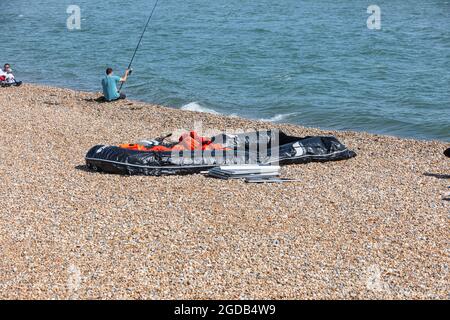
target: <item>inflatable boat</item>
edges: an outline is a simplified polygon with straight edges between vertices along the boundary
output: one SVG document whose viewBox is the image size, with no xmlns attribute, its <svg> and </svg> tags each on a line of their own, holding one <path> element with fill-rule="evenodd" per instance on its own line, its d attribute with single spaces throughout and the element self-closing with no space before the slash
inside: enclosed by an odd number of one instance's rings
<svg viewBox="0 0 450 320">
<path fill-rule="evenodd" d="M 87 153 L 85 158 L 87 167 L 94 171 L 118 174 L 156 176 L 174 174 L 191 174 L 201 172 L 217 166 L 254 164 L 263 165 L 279 165 L 307 163 L 313 161 L 323 162 L 348 159 L 357 155 L 332 136 L 318 136 L 300 137 L 290 136 L 280 131 L 273 130 L 271 131 L 262 131 L 248 132 L 234 135 L 222 134 L 212 137 L 201 137 L 194 131 L 183 134 L 176 142 L 164 142 L 168 137 L 144 141 L 134 144 L 125 144 L 117 146 L 99 145 L 92 147 Z"/>
</svg>

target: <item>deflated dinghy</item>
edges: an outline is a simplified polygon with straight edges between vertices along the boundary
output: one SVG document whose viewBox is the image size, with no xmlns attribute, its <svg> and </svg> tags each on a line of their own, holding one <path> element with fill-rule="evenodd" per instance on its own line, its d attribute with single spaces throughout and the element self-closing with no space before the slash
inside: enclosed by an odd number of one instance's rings
<svg viewBox="0 0 450 320">
<path fill-rule="evenodd" d="M 101 172 L 132 175 L 136 174 L 156 176 L 170 174 L 187 174 L 198 173 L 217 166 L 253 164 L 264 165 L 277 165 L 307 163 L 313 161 L 323 162 L 348 159 L 357 155 L 332 136 L 295 137 L 287 135 L 280 131 L 273 130 L 269 131 L 262 131 L 248 132 L 235 135 L 221 134 L 210 138 L 200 137 L 193 131 L 182 135 L 177 143 L 165 143 L 164 138 L 132 144 L 116 146 L 100 145 L 95 146 L 89 150 L 85 158 L 88 168 Z"/>
</svg>

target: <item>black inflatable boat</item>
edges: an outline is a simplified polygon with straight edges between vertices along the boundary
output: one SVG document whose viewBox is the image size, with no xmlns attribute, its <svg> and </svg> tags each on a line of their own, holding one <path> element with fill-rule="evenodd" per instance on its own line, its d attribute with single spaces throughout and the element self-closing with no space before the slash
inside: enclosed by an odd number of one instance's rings
<svg viewBox="0 0 450 320">
<path fill-rule="evenodd" d="M 315 161 L 323 162 L 348 159 L 356 156 L 355 152 L 348 149 L 333 136 L 322 136 L 300 137 L 290 136 L 278 131 L 257 131 L 233 135 L 223 134 L 209 138 L 198 137 L 194 131 L 182 136 L 177 143 L 166 143 L 160 140 L 149 145 L 136 144 L 115 146 L 101 145 L 95 146 L 89 150 L 85 158 L 88 168 L 95 171 L 109 173 L 133 175 L 137 174 L 155 176 L 171 174 L 187 174 L 198 173 L 217 166 L 230 165 L 257 164 L 263 165 L 278 164 L 297 164 Z"/>
</svg>

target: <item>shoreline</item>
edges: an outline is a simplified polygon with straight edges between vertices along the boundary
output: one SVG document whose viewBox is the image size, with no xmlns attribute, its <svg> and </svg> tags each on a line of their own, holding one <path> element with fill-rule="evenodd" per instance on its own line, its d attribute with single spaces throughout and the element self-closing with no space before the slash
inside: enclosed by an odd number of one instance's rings
<svg viewBox="0 0 450 320">
<path fill-rule="evenodd" d="M 154 106 L 155 105 L 160 107 L 178 110 L 183 111 L 203 113 L 224 117 L 229 118 L 237 118 L 254 122 L 258 122 L 269 123 L 275 126 L 279 125 L 300 127 L 308 129 L 319 130 L 325 132 L 349 132 L 360 133 L 377 136 L 381 136 L 401 139 L 406 140 L 420 141 L 427 142 L 439 142 L 443 143 L 450 144 L 450 141 L 447 141 L 439 139 L 419 138 L 406 136 L 399 136 L 391 134 L 380 133 L 354 129 L 344 130 L 330 128 L 316 127 L 293 123 L 285 122 L 267 121 L 260 119 L 247 118 L 239 115 L 235 115 L 223 114 L 213 109 L 212 110 L 218 114 L 213 113 L 197 111 L 185 110 L 181 109 L 181 107 L 177 107 L 168 105 L 163 105 L 155 104 L 151 102 L 143 100 L 136 100 L 127 98 L 126 102 L 127 101 Z M 75 92 L 79 92 L 89 94 L 101 95 L 102 93 L 99 91 L 82 90 L 55 85 L 44 84 L 32 82 L 29 82 L 28 85 L 38 87 L 55 88 L 63 90 L 70 90 Z"/>
<path fill-rule="evenodd" d="M 107 104 L 94 101 L 100 94 L 47 86 L 25 84 L 17 88 L 1 88 L 0 169 L 2 177 L 0 211 L 0 298 L 7 299 L 442 299 L 448 299 L 448 199 L 449 159 L 442 154 L 449 143 L 408 139 L 362 132 L 325 130 L 182 110 L 135 101 L 119 101 Z M 301 183 L 258 185 L 213 179 L 199 175 L 154 177 L 100 174 L 86 170 L 84 160 L 85 153 L 96 144 L 132 143 L 144 138 L 152 138 L 177 129 L 188 129 L 199 119 L 207 130 L 276 128 L 298 136 L 332 134 L 357 154 L 356 158 L 343 161 L 282 166 L 282 177 L 300 179 Z"/>
</svg>

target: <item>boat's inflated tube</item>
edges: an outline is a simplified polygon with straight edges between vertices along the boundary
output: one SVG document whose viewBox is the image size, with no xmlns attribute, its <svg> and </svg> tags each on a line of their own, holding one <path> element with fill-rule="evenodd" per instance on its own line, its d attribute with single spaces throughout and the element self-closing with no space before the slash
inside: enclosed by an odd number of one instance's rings
<svg viewBox="0 0 450 320">
<path fill-rule="evenodd" d="M 90 149 L 86 156 L 86 164 L 90 169 L 102 172 L 132 175 L 136 174 L 157 176 L 167 174 L 188 174 L 201 172 L 213 167 L 224 165 L 260 164 L 262 165 L 304 163 L 315 161 L 321 162 L 348 159 L 357 155 L 332 136 L 296 137 L 287 135 L 279 131 L 258 131 L 233 135 L 222 134 L 211 138 L 198 138 L 194 132 L 186 136 L 190 141 L 188 145 L 193 147 L 186 147 L 186 139 L 180 138 L 180 142 L 176 144 L 166 144 L 152 148 L 138 147 L 129 147 L 134 145 L 124 145 L 118 146 L 97 145 Z"/>
</svg>

